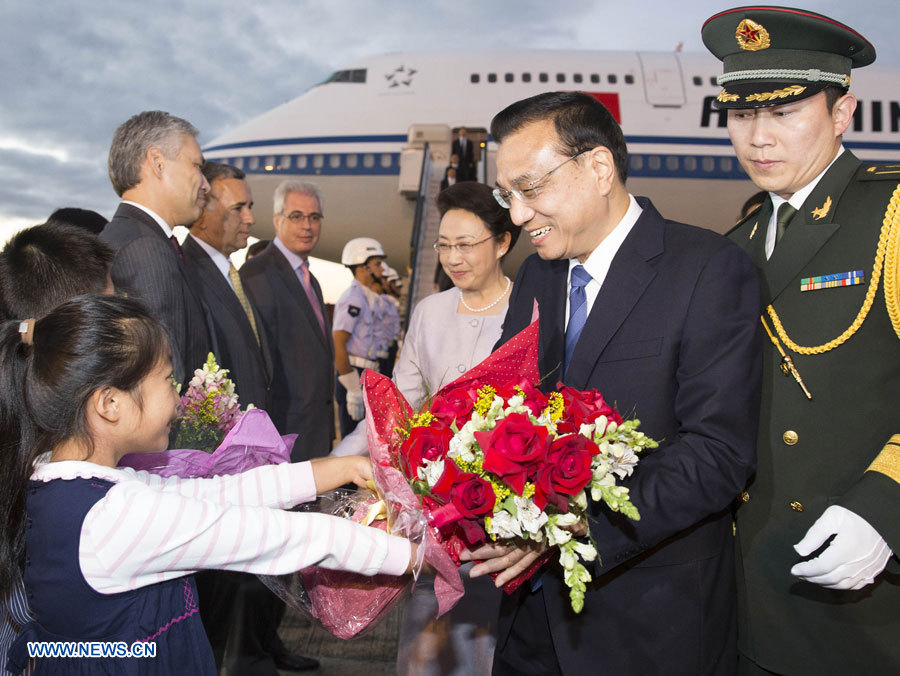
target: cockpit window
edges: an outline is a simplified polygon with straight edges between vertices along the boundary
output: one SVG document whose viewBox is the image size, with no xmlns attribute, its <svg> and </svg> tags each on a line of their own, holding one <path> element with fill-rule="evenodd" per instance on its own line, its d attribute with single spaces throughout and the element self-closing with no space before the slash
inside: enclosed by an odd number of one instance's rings
<svg viewBox="0 0 900 676">
<path fill-rule="evenodd" d="M 351 70 L 342 70 L 334 72 L 329 78 L 322 82 L 322 84 L 341 82 L 346 83 L 365 83 L 366 81 L 367 69 L 353 69 Z"/>
</svg>

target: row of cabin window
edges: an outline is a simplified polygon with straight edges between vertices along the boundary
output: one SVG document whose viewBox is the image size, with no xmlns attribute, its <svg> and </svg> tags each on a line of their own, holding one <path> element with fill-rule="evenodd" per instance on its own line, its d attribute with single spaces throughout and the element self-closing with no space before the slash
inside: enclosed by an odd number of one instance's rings
<svg viewBox="0 0 900 676">
<path fill-rule="evenodd" d="M 601 81 L 601 76 L 595 73 L 589 75 L 591 84 L 599 84 Z M 486 77 L 488 83 L 496 83 L 499 76 L 495 73 L 488 73 Z M 549 73 L 538 73 L 538 81 L 542 83 L 549 82 Z M 573 82 L 577 84 L 584 82 L 583 74 L 577 73 L 572 75 Z M 480 82 L 482 76 L 478 73 L 472 73 L 470 76 L 471 83 L 476 84 Z M 515 73 L 505 73 L 503 77 L 505 82 L 510 83 L 515 81 Z M 566 73 L 556 73 L 556 83 L 566 83 Z M 521 81 L 527 83 L 531 82 L 532 78 L 531 73 L 526 72 L 521 74 Z M 616 74 L 607 74 L 607 82 L 610 84 L 616 84 L 618 79 Z M 699 76 L 694 76 L 692 79 L 694 86 L 702 86 L 704 80 Z M 626 74 L 623 81 L 627 84 L 633 84 L 635 80 L 634 76 L 630 74 Z M 709 81 L 712 86 L 717 86 L 716 76 L 710 76 Z"/>
<path fill-rule="evenodd" d="M 526 72 L 520 75 L 521 81 L 527 83 L 532 81 L 532 73 Z M 539 73 L 537 77 L 539 82 L 544 83 L 549 82 L 549 73 Z M 583 74 L 577 73 L 572 75 L 572 80 L 575 84 L 584 82 Z M 601 83 L 601 75 L 594 73 L 589 76 L 591 83 L 596 84 Z M 487 82 L 494 83 L 498 82 L 498 77 L 496 73 L 488 73 L 486 77 Z M 505 82 L 510 83 L 515 81 L 515 73 L 505 73 L 503 77 Z M 566 73 L 557 73 L 555 77 L 557 83 L 566 83 Z M 476 84 L 481 81 L 481 75 L 473 72 L 470 76 L 471 83 Z M 633 84 L 635 81 L 634 75 L 628 74 L 623 77 L 626 84 Z M 617 83 L 617 75 L 610 73 L 607 77 L 607 82 L 611 84 Z"/>
<path fill-rule="evenodd" d="M 251 171 L 256 171 L 263 167 L 266 171 L 291 169 L 293 156 L 284 155 L 279 158 L 279 162 L 276 166 L 276 156 L 255 156 L 247 158 L 243 157 L 234 158 L 231 163 L 238 168 L 242 169 L 246 168 Z M 360 158 L 359 154 L 328 154 L 327 159 L 329 168 L 339 168 L 343 165 L 351 169 L 359 166 Z M 294 165 L 297 169 L 305 169 L 309 167 L 311 157 L 311 166 L 316 169 L 325 168 L 326 156 L 322 154 L 314 155 L 297 155 Z M 367 168 L 375 168 L 376 154 L 369 153 L 362 155 L 362 167 Z M 394 165 L 392 153 L 384 153 L 379 156 L 379 163 L 382 168 L 388 168 Z"/>
<path fill-rule="evenodd" d="M 681 169 L 692 172 L 697 171 L 699 167 L 703 172 L 710 173 L 715 172 L 717 162 L 719 171 L 725 173 L 732 173 L 736 167 L 734 158 L 728 157 L 713 157 L 707 156 L 699 158 L 694 156 L 681 157 L 677 156 L 663 156 L 654 155 L 648 156 L 635 154 L 630 156 L 629 161 L 630 170 L 639 171 L 645 168 L 651 171 L 658 171 L 662 169 L 664 163 L 666 171 L 677 171 Z"/>
</svg>

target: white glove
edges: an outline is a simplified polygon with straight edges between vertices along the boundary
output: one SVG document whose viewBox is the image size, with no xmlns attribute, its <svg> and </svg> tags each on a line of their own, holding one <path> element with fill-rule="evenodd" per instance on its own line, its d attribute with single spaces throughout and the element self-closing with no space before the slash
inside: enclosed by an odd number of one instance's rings
<svg viewBox="0 0 900 676">
<path fill-rule="evenodd" d="M 800 556 L 807 556 L 818 549 L 834 534 L 834 539 L 820 555 L 810 560 L 793 565 L 790 573 L 799 578 L 828 588 L 840 590 L 858 590 L 872 583 L 877 575 L 882 572 L 893 553 L 879 533 L 864 519 L 846 508 L 836 505 L 829 506 L 807 532 L 803 539 L 793 546 Z"/>
<path fill-rule="evenodd" d="M 354 421 L 362 420 L 365 416 L 365 410 L 362 391 L 360 384 L 359 374 L 354 370 L 346 374 L 339 375 L 338 380 L 344 386 L 347 391 L 346 402 L 348 413 Z"/>
</svg>

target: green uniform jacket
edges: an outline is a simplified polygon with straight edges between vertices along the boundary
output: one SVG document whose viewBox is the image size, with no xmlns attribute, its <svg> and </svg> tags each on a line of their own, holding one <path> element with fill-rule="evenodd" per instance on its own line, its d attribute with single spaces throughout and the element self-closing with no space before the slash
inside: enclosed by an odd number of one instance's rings
<svg viewBox="0 0 900 676">
<path fill-rule="evenodd" d="M 859 591 L 834 591 L 794 578 L 789 570 L 800 559 L 792 547 L 830 504 L 839 504 L 862 516 L 883 536 L 894 552 L 900 553 L 900 450 L 900 401 L 900 344 L 885 307 L 882 278 L 870 312 L 859 330 L 842 345 L 822 354 L 804 355 L 787 350 L 813 398 L 809 401 L 793 377 L 782 374 L 778 349 L 765 337 L 761 418 L 758 446 L 758 468 L 737 510 L 739 615 L 739 649 L 764 668 L 779 674 L 821 676 L 825 674 L 900 674 L 900 577 L 895 557 L 874 584 Z M 728 234 L 751 254 L 760 271 L 764 315 L 769 329 L 778 337 L 765 308 L 772 303 L 790 339 L 801 346 L 818 346 L 833 340 L 851 326 L 865 301 L 886 209 L 900 178 L 900 167 L 863 166 L 850 152 L 844 152 L 827 172 L 795 216 L 768 262 L 765 257 L 766 228 L 773 208 L 770 199 Z M 801 292 L 802 278 L 864 270 L 863 284 Z"/>
</svg>

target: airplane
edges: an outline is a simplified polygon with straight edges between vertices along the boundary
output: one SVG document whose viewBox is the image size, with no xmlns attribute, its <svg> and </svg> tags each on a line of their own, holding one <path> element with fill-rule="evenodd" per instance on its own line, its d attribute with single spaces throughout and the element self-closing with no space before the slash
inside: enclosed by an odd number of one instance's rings
<svg viewBox="0 0 900 676">
<path fill-rule="evenodd" d="M 234 164 L 246 172 L 254 194 L 256 223 L 254 237 L 273 237 L 272 198 L 275 186 L 285 178 L 314 181 L 323 192 L 325 218 L 315 256 L 338 261 L 345 241 L 358 236 L 374 236 L 383 243 L 390 264 L 402 273 L 410 261 L 410 238 L 414 220 L 423 140 L 430 140 L 430 158 L 441 173 L 448 162 L 452 133 L 465 126 L 480 153 L 479 179 L 493 185 L 495 146 L 486 129 L 493 115 L 512 102 L 549 90 L 584 90 L 605 104 L 622 126 L 630 155 L 628 187 L 633 194 L 649 196 L 667 218 L 726 232 L 738 219 L 741 205 L 756 190 L 736 160 L 726 131 L 726 114 L 711 105 L 722 88 L 715 83 L 722 64 L 709 54 L 670 52 L 521 50 L 398 52 L 364 58 L 338 71 L 301 95 L 210 141 L 203 149 L 206 158 Z M 900 68 L 875 65 L 853 71 L 851 89 L 860 101 L 852 127 L 843 143 L 865 161 L 900 162 Z M 509 257 L 506 266 L 511 275 L 533 248 L 522 240 Z"/>
</svg>

